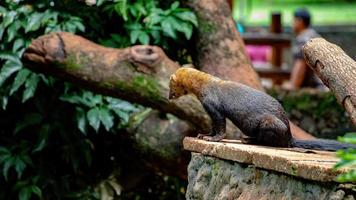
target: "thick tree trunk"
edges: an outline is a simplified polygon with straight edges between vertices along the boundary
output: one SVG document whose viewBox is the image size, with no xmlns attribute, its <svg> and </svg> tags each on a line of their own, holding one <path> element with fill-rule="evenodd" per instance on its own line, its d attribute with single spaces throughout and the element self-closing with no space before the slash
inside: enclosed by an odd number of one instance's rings
<svg viewBox="0 0 356 200">
<path fill-rule="evenodd" d="M 195 40 L 195 52 L 194 63 L 201 70 L 224 79 L 235 81 L 248 85 L 257 89 L 263 90 L 261 83 L 257 74 L 252 67 L 249 59 L 245 52 L 244 44 L 238 32 L 237 32 L 235 23 L 232 18 L 229 6 L 226 0 L 213 0 L 209 1 L 188 1 L 187 5 L 197 14 L 199 26 Z"/>
<path fill-rule="evenodd" d="M 320 38 L 316 38 L 311 40 L 303 46 L 303 50 L 305 58 L 308 64 L 321 79 L 330 89 L 335 95 L 339 103 L 344 106 L 344 107 L 349 114 L 352 121 L 356 127 L 356 62 L 345 53 L 341 48 L 334 44 L 328 42 L 324 39 Z"/>
<path fill-rule="evenodd" d="M 195 1 L 191 0 L 186 3 L 197 15 L 199 24 L 197 33 L 195 37 L 195 53 L 194 62 L 201 70 L 224 79 L 239 82 L 254 88 L 264 91 L 258 76 L 254 69 L 253 69 L 250 61 L 246 53 L 244 44 L 236 28 L 236 25 L 232 17 L 231 11 L 226 0 Z M 302 130 L 291 122 L 290 121 L 291 131 L 294 137 L 300 139 L 313 139 L 314 137 Z"/>
</svg>

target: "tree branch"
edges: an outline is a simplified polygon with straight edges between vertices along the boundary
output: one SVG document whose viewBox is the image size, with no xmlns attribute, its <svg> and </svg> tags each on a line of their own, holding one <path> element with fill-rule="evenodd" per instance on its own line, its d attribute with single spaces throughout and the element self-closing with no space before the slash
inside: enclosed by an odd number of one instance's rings
<svg viewBox="0 0 356 200">
<path fill-rule="evenodd" d="M 206 130 L 210 127 L 210 119 L 204 111 L 198 100 L 189 96 L 182 98 L 178 101 L 172 102 L 168 100 L 169 88 L 169 77 L 180 66 L 168 58 L 160 48 L 155 46 L 134 46 L 129 48 L 121 49 L 106 48 L 89 41 L 79 36 L 63 32 L 59 32 L 42 36 L 34 40 L 25 52 L 23 58 L 25 65 L 35 71 L 43 73 L 50 74 L 68 81 L 76 83 L 95 92 L 119 98 L 158 109 L 162 111 L 172 113 L 182 119 L 185 119 L 201 129 Z"/>
<path fill-rule="evenodd" d="M 356 62 L 345 53 L 341 48 L 334 44 L 330 43 L 324 39 L 320 38 L 315 38 L 306 43 L 303 47 L 304 56 L 308 64 L 321 79 L 330 89 L 335 95 L 338 101 L 346 110 L 349 114 L 352 122 L 356 126 Z"/>
</svg>

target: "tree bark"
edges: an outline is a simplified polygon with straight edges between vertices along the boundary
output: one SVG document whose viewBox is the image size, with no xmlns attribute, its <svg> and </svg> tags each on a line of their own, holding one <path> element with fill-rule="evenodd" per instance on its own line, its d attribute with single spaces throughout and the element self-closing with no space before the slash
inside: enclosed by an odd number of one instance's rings
<svg viewBox="0 0 356 200">
<path fill-rule="evenodd" d="M 338 101 L 346 110 L 349 114 L 352 122 L 356 127 L 356 62 L 345 53 L 341 48 L 334 44 L 328 42 L 324 39 L 320 38 L 315 38 L 306 43 L 303 47 L 304 56 L 307 63 L 321 79 L 330 89 L 335 95 Z"/>
<path fill-rule="evenodd" d="M 197 15 L 199 24 L 197 32 L 195 36 L 195 56 L 193 57 L 194 63 L 201 70 L 226 80 L 239 82 L 262 91 L 264 90 L 259 79 L 258 75 L 253 68 L 245 50 L 245 46 L 240 35 L 236 29 L 236 25 L 232 17 L 231 11 L 226 0 L 194 1 L 193 0 L 185 2 Z M 304 131 L 290 121 L 291 131 L 294 137 L 300 139 L 313 139 L 314 137 Z"/>
</svg>

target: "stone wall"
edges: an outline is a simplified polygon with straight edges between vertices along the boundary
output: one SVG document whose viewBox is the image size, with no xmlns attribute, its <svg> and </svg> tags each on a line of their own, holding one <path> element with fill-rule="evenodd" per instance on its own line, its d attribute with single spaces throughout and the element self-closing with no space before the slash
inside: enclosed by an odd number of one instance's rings
<svg viewBox="0 0 356 200">
<path fill-rule="evenodd" d="M 306 199 L 310 200 L 314 199 L 351 200 L 355 199 L 351 189 L 347 189 L 348 185 L 344 185 L 333 182 L 320 182 L 307 180 L 276 172 L 257 168 L 252 165 L 242 164 L 237 162 L 225 160 L 209 156 L 203 155 L 199 153 L 192 153 L 192 157 L 188 169 L 188 185 L 186 195 L 186 199 L 191 200 L 218 200 L 249 199 L 253 200 L 258 199 L 298 199 L 302 200 Z"/>
</svg>

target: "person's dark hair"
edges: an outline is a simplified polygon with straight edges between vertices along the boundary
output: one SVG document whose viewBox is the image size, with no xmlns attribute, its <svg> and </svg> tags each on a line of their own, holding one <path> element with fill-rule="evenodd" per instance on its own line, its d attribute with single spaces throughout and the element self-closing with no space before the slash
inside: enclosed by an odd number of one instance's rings
<svg viewBox="0 0 356 200">
<path fill-rule="evenodd" d="M 297 10 L 296 10 L 294 14 L 294 17 L 302 20 L 306 27 L 309 27 L 310 26 L 311 16 L 308 10 L 304 8 L 302 8 Z"/>
</svg>

